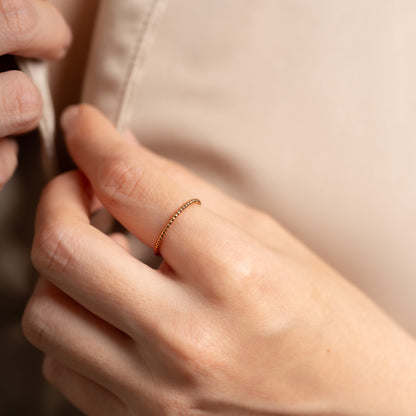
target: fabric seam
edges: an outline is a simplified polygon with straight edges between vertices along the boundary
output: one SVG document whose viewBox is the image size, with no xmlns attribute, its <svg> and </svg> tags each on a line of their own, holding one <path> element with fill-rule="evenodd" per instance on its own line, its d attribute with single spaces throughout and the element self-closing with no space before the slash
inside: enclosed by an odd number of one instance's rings
<svg viewBox="0 0 416 416">
<path fill-rule="evenodd" d="M 142 46 L 144 43 L 152 18 L 155 13 L 159 0 L 154 0 L 150 6 L 146 14 L 143 19 L 134 48 L 134 52 L 130 61 L 129 67 L 125 81 L 121 91 L 121 96 L 119 102 L 120 103 L 115 114 L 115 124 L 118 129 L 122 128 L 124 111 L 130 94 L 129 95 L 133 79 L 135 79 L 135 74 L 138 69 L 136 64 L 140 57 L 143 50 Z"/>
</svg>

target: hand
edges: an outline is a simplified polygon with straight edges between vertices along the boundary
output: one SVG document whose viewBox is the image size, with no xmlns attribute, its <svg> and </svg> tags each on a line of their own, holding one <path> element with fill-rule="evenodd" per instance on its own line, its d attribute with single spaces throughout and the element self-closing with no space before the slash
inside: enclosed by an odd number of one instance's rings
<svg viewBox="0 0 416 416">
<path fill-rule="evenodd" d="M 0 0 L 0 55 L 10 54 L 25 57 L 41 59 L 58 59 L 63 57 L 71 42 L 71 34 L 70 29 L 57 9 L 44 0 Z M 17 165 L 17 145 L 10 139 L 2 139 L 8 136 L 21 134 L 30 131 L 37 126 L 42 114 L 42 102 L 39 91 L 29 78 L 22 71 L 11 70 L 0 74 L 0 190 L 12 175 Z"/>
<path fill-rule="evenodd" d="M 24 314 L 23 326 L 26 337 L 46 354 L 44 374 L 72 403 L 88 415 L 353 415 L 416 415 L 416 343 L 386 317 L 377 307 L 270 218 L 225 196 L 179 166 L 125 140 L 103 116 L 90 106 L 74 107 L 65 114 L 64 123 L 69 151 L 82 172 L 69 172 L 53 180 L 45 190 L 39 206 L 32 260 L 42 276 Z M 168 231 L 160 248 L 164 261 L 158 270 L 151 269 L 132 257 L 127 250 L 89 224 L 93 194 L 129 230 L 151 248 L 167 220 L 183 202 L 195 197 L 202 199 L 202 206 L 192 205 L 180 215 Z"/>
</svg>

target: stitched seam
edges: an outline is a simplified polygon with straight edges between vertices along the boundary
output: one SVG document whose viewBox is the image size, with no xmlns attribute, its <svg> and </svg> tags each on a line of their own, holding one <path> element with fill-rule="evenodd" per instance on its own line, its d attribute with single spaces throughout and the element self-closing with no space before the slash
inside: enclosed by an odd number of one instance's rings
<svg viewBox="0 0 416 416">
<path fill-rule="evenodd" d="M 127 75 L 121 91 L 121 96 L 119 102 L 120 103 L 116 112 L 115 119 L 115 123 L 117 128 L 119 128 L 122 120 L 123 111 L 126 106 L 127 99 L 129 95 L 128 93 L 130 89 L 134 75 L 137 69 L 136 67 L 136 63 L 141 55 L 142 50 L 142 46 L 150 23 L 155 12 L 157 4 L 159 0 L 153 0 L 153 1 L 146 14 L 142 21 L 136 42 L 134 48 L 134 52 L 129 63 Z"/>
</svg>

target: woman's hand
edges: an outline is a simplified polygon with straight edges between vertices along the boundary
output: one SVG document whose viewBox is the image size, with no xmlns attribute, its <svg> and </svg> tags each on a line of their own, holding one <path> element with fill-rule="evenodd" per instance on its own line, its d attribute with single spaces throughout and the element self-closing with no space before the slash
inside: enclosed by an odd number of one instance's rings
<svg viewBox="0 0 416 416">
<path fill-rule="evenodd" d="M 0 56 L 8 54 L 39 59 L 58 59 L 63 57 L 70 45 L 72 36 L 68 26 L 57 9 L 44 0 L 0 0 Z M 42 101 L 38 90 L 29 77 L 20 71 L 12 70 L 0 73 L 0 190 L 10 178 L 17 166 L 17 144 L 10 139 L 3 138 L 24 133 L 34 129 L 37 126 L 42 115 Z M 1 56 L 0 60 L 6 58 Z"/>
<path fill-rule="evenodd" d="M 123 138 L 103 116 L 91 107 L 81 106 L 69 110 L 63 120 L 69 151 L 82 172 L 69 172 L 53 180 L 45 190 L 38 210 L 33 256 L 34 264 L 42 276 L 24 314 L 23 326 L 26 337 L 46 354 L 44 375 L 76 406 L 89 415 L 378 415 L 416 415 L 416 349 L 414 341 L 394 324 L 370 301 L 268 217 L 230 199 L 180 167 Z M 93 194 L 122 224 L 148 246 L 152 248 L 161 230 L 172 215 L 183 203 L 194 197 L 202 199 L 202 206 L 189 206 L 175 221 L 162 241 L 161 251 L 164 261 L 158 270 L 151 269 L 131 256 L 124 243 L 118 244 L 89 224 Z"/>
</svg>

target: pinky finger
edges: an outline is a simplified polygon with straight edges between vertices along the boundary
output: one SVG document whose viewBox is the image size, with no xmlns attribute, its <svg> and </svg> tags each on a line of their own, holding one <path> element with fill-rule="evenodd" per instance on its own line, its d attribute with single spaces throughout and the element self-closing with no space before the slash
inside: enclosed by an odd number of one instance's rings
<svg viewBox="0 0 416 416">
<path fill-rule="evenodd" d="M 18 146 L 16 142 L 11 139 L 5 138 L 0 140 L 0 190 L 2 189 L 6 182 L 10 179 L 14 172 L 17 166 L 17 160 Z"/>
<path fill-rule="evenodd" d="M 112 393 L 94 382 L 77 373 L 76 373 L 53 358 L 46 356 L 43 365 L 43 373 L 48 382 L 52 385 L 79 410 L 88 416 L 124 416 L 129 414 L 128 409 L 124 403 Z"/>
</svg>

